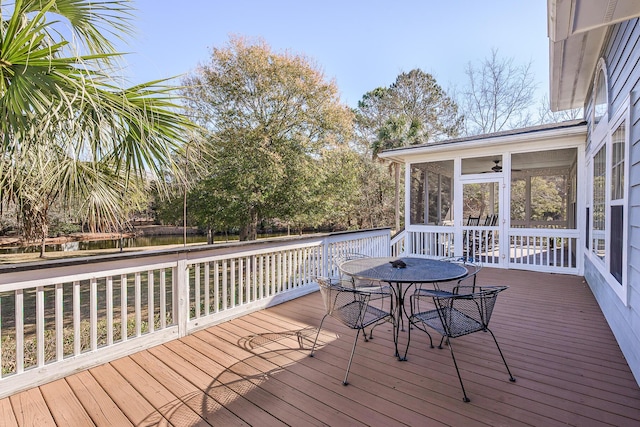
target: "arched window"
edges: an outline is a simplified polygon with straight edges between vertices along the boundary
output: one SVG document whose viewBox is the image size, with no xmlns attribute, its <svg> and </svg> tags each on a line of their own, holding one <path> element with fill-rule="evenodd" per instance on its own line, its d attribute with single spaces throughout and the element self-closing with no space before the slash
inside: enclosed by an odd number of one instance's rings
<svg viewBox="0 0 640 427">
<path fill-rule="evenodd" d="M 607 116 L 608 108 L 608 93 L 605 64 L 603 60 L 601 60 L 594 90 L 593 117 L 593 124 L 595 128 L 606 114 Z"/>
</svg>

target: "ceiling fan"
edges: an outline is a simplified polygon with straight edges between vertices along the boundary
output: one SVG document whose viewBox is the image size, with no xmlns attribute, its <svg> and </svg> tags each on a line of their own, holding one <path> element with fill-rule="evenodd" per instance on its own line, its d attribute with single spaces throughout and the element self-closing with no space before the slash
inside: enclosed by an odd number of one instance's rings
<svg viewBox="0 0 640 427">
<path fill-rule="evenodd" d="M 494 164 L 494 166 L 488 170 L 487 170 L 481 173 L 497 173 L 502 172 L 502 166 L 499 164 L 501 160 L 499 159 L 495 160 L 493 160 Z"/>
<path fill-rule="evenodd" d="M 503 169 L 501 165 L 500 164 L 501 160 L 499 159 L 495 159 L 497 160 L 493 160 L 494 166 L 488 171 L 482 172 L 485 173 L 492 173 L 490 172 L 497 173 L 502 172 Z M 511 169 L 512 172 L 517 172 L 521 171 L 521 169 Z"/>
</svg>

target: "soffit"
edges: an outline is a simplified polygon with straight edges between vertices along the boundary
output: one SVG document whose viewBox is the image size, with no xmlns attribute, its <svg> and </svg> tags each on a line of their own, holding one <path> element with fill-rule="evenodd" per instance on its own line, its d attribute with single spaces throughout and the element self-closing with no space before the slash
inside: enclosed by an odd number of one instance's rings
<svg viewBox="0 0 640 427">
<path fill-rule="evenodd" d="M 548 33 L 550 41 L 550 76 L 551 110 L 556 111 L 582 107 L 584 104 L 607 30 L 610 25 L 640 16 L 640 1 L 636 0 L 548 0 Z"/>
<path fill-rule="evenodd" d="M 461 150 L 490 148 L 495 151 L 500 146 L 515 146 L 542 141 L 558 140 L 568 138 L 576 138 L 585 142 L 586 130 L 586 122 L 579 120 L 569 121 L 535 126 L 527 128 L 516 129 L 489 134 L 485 134 L 417 145 L 386 150 L 379 153 L 379 158 L 400 163 L 409 162 L 417 158 L 421 158 L 425 155 L 436 153 L 460 152 Z"/>
</svg>

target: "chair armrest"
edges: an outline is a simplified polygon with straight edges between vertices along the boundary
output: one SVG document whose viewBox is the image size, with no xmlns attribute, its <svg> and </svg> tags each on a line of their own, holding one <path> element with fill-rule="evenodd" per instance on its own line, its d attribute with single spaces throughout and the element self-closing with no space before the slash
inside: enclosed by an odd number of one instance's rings
<svg viewBox="0 0 640 427">
<path fill-rule="evenodd" d="M 415 293 L 422 296 L 435 297 L 445 298 L 448 297 L 455 295 L 457 295 L 453 293 L 448 291 L 433 289 L 421 289 L 420 291 Z"/>
</svg>

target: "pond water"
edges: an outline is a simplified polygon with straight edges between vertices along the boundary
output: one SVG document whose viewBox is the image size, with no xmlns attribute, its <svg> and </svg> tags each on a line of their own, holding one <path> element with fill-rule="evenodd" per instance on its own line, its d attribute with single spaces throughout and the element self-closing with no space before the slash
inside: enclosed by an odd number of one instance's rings
<svg viewBox="0 0 640 427">
<path fill-rule="evenodd" d="M 120 239 L 108 240 L 85 241 L 46 245 L 45 252 L 68 251 L 111 249 L 116 249 L 121 247 Z M 130 248 L 150 246 L 175 245 L 184 243 L 184 239 L 183 235 L 160 235 L 156 236 L 142 236 L 131 238 L 122 238 L 122 248 Z M 21 246 L 0 248 L 0 254 L 35 253 L 39 252 L 40 248 L 37 244 L 33 246 L 19 247 Z M 199 243 L 206 244 L 207 240 L 207 235 L 189 235 L 185 237 L 187 244 Z M 237 241 L 239 236 L 232 236 L 215 235 L 214 242 Z M 286 233 L 280 234 L 260 234 L 257 238 L 265 238 L 276 237 L 286 235 Z"/>
</svg>

